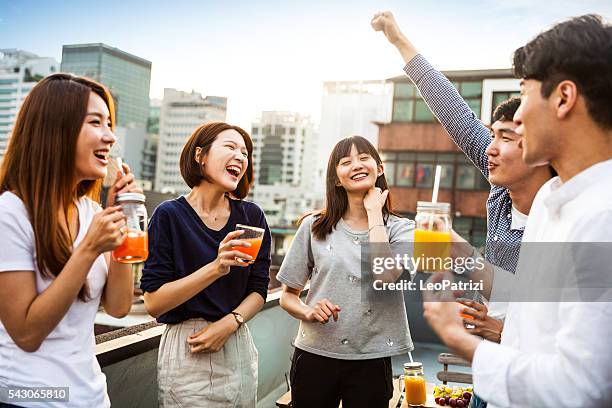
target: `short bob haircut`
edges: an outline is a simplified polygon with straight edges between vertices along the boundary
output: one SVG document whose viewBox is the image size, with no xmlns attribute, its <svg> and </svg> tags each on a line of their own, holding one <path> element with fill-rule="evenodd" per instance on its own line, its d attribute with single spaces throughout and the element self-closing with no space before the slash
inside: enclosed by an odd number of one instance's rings
<svg viewBox="0 0 612 408">
<path fill-rule="evenodd" d="M 235 130 L 243 137 L 248 153 L 248 160 L 246 172 L 239 182 L 237 188 L 231 193 L 235 198 L 242 199 L 248 194 L 253 178 L 252 154 L 253 148 L 252 141 L 250 135 L 240 127 L 228 124 L 224 122 L 211 122 L 202 125 L 195 130 L 183 148 L 180 159 L 180 170 L 183 178 L 187 185 L 191 188 L 199 185 L 202 180 L 210 181 L 206 176 L 204 170 L 203 158 L 209 151 L 213 143 L 221 132 L 228 130 Z M 200 155 L 200 162 L 195 161 L 196 150 L 198 147 L 202 149 Z"/>
</svg>

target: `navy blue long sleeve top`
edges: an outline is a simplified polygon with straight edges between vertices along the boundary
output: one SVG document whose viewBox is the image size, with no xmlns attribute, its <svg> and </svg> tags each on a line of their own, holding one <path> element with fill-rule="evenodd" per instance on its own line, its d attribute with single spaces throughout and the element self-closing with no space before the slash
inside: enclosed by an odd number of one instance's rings
<svg viewBox="0 0 612 408">
<path fill-rule="evenodd" d="M 154 292 L 166 283 L 183 278 L 215 260 L 217 256 L 219 244 L 229 232 L 235 230 L 237 224 L 259 227 L 265 230 L 262 246 L 254 263 L 246 267 L 232 266 L 228 274 L 218 279 L 195 296 L 184 303 L 158 317 L 157 322 L 174 324 L 193 318 L 203 318 L 209 321 L 217 321 L 232 311 L 251 293 L 256 292 L 266 299 L 269 278 L 271 235 L 262 209 L 257 205 L 248 201 L 230 199 L 230 216 L 225 226 L 219 231 L 208 228 L 183 196 L 164 202 L 157 207 L 151 218 L 148 229 L 149 243 L 149 255 L 143 269 L 140 287 L 145 292 Z"/>
</svg>

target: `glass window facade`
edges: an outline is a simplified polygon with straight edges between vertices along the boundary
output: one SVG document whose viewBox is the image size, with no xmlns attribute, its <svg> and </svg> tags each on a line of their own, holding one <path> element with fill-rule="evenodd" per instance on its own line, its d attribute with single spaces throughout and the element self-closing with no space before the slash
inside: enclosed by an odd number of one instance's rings
<svg viewBox="0 0 612 408">
<path fill-rule="evenodd" d="M 498 105 L 504 101 L 512 97 L 519 97 L 521 93 L 517 92 L 493 92 L 492 99 L 491 119 L 491 123 L 493 121 L 492 118 L 493 113 Z"/>
<path fill-rule="evenodd" d="M 116 108 L 117 123 L 124 126 L 129 124 L 133 124 L 146 126 L 149 112 L 149 94 L 151 71 L 151 65 L 137 61 L 127 53 L 101 46 L 94 45 L 75 48 L 65 46 L 63 50 L 61 70 L 79 75 L 90 77 L 100 82 L 108 87 L 115 100 Z"/>
<path fill-rule="evenodd" d="M 409 82 L 395 82 L 394 87 L 393 108 L 392 121 L 398 122 L 433 123 L 436 119 L 423 99 L 415 86 Z M 451 81 L 474 112 L 479 119 L 481 110 L 482 86 L 482 80 L 471 81 Z"/>
<path fill-rule="evenodd" d="M 490 190 L 490 184 L 484 177 L 465 156 L 462 152 L 442 153 L 413 151 L 415 152 L 381 152 L 381 157 L 385 166 L 385 174 L 389 185 L 399 187 L 432 188 L 436 165 L 441 165 L 441 173 L 440 188 L 445 189 L 472 190 Z"/>
</svg>

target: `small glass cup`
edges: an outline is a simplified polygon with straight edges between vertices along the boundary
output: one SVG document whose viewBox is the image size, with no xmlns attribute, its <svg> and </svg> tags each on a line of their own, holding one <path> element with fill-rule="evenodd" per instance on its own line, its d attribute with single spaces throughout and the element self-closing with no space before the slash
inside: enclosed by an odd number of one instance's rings
<svg viewBox="0 0 612 408">
<path fill-rule="evenodd" d="M 244 225 L 240 224 L 236 224 L 236 230 L 244 230 L 244 233 L 235 239 L 245 241 L 251 244 L 251 247 L 237 246 L 232 247 L 232 250 L 237 250 L 245 254 L 252 256 L 252 260 L 241 260 L 250 264 L 254 263 L 262 244 L 263 237 L 265 230 L 261 228 Z"/>
<path fill-rule="evenodd" d="M 464 293 L 461 297 L 463 299 L 471 300 L 480 304 L 484 304 L 484 299 L 482 295 L 476 290 L 469 290 Z M 473 316 L 460 312 L 460 317 L 464 319 L 470 320 L 474 320 Z M 468 329 L 474 329 L 475 325 L 464 321 L 464 326 Z M 462 304 L 461 307 L 467 307 Z"/>
</svg>

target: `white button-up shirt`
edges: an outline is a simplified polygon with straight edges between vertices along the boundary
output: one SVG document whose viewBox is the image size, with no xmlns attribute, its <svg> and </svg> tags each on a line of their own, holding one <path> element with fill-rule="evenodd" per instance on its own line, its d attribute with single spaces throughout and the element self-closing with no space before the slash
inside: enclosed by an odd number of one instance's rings
<svg viewBox="0 0 612 408">
<path fill-rule="evenodd" d="M 597 407 L 612 406 L 612 303 L 602 302 L 513 302 L 509 306 L 500 344 L 484 341 L 476 348 L 472 366 L 475 392 L 489 402 L 489 407 Z M 612 159 L 592 166 L 564 183 L 557 177 L 546 183 L 535 197 L 526 226 L 523 243 L 542 242 L 612 242 Z M 526 266 L 520 260 L 515 279 L 542 282 L 558 264 L 558 259 L 549 255 Z M 612 253 L 607 266 L 598 265 L 596 274 L 612 274 Z M 584 265 L 576 264 L 576 271 L 585 270 Z M 611 288 L 607 287 L 606 299 L 610 299 Z M 493 292 L 498 281 L 495 277 Z"/>
</svg>

